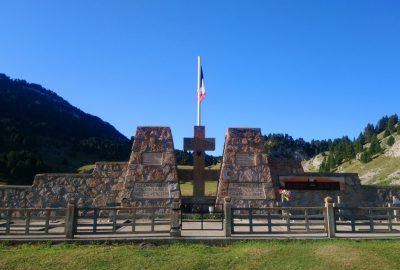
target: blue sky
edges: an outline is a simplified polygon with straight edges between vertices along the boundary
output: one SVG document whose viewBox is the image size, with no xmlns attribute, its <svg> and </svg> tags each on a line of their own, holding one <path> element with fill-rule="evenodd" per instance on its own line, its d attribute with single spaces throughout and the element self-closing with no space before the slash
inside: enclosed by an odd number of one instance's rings
<svg viewBox="0 0 400 270">
<path fill-rule="evenodd" d="M 308 140 L 340 137 L 344 135 L 355 137 L 368 122 L 376 122 L 382 115 L 400 113 L 400 1 L 337 0 L 333 1 L 284 1 L 164 1 L 86 1 L 0 0 L 0 72 L 10 76 L 41 84 L 55 92 L 84 111 L 101 117 L 129 137 L 134 134 L 136 127 L 142 125 L 166 125 L 172 128 L 176 148 L 182 148 L 183 137 L 192 136 L 196 115 L 197 55 L 202 55 L 207 96 L 203 103 L 203 121 L 208 136 L 217 138 L 217 154 L 221 153 L 227 127 L 260 127 L 264 133 L 285 133 Z"/>
</svg>

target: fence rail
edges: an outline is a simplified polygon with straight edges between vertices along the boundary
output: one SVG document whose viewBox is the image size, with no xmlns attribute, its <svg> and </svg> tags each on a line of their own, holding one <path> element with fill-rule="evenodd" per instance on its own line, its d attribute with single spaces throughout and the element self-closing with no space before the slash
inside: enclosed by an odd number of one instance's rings
<svg viewBox="0 0 400 270">
<path fill-rule="evenodd" d="M 335 229 L 336 233 L 400 233 L 400 208 L 396 207 L 334 207 L 335 223 Z"/>
<path fill-rule="evenodd" d="M 395 234 L 400 233 L 400 207 L 347 207 L 337 206 L 327 201 L 324 207 L 278 207 L 256 208 L 233 207 L 227 197 L 223 205 L 211 205 L 215 207 L 209 210 L 207 205 L 198 204 L 191 205 L 190 212 L 184 205 L 180 205 L 179 200 L 174 200 L 171 206 L 165 207 L 114 207 L 78 208 L 73 204 L 68 204 L 66 208 L 0 208 L 0 238 L 4 235 L 16 235 L 20 236 L 29 235 L 63 235 L 67 238 L 82 235 L 115 234 L 142 234 L 143 236 L 155 234 L 168 234 L 172 237 L 181 237 L 181 231 L 187 230 L 182 224 L 189 226 L 188 230 L 223 230 L 227 238 L 233 235 L 278 234 L 326 234 L 330 238 L 338 236 L 344 237 L 348 234 L 361 233 L 371 234 L 380 233 Z"/>
<path fill-rule="evenodd" d="M 224 230 L 224 222 L 223 204 L 194 203 L 187 203 L 181 204 L 180 211 L 181 211 L 180 224 L 181 230 L 193 231 L 198 230 L 220 231 Z"/>
<path fill-rule="evenodd" d="M 326 233 L 324 218 L 324 207 L 269 207 L 267 208 L 232 208 L 232 220 L 231 222 L 232 234 L 276 234 L 289 233 L 294 234 L 299 233 L 303 234 L 316 233 Z"/>
<path fill-rule="evenodd" d="M 36 208 L 0 208 L 0 234 L 11 235 L 44 235 L 42 234 L 51 235 L 63 235 L 65 232 L 65 224 L 66 208 L 44 208 L 40 209 Z"/>
<path fill-rule="evenodd" d="M 134 234 L 157 233 L 169 233 L 171 228 L 171 209 L 168 207 L 118 207 L 116 208 L 105 207 L 101 208 L 78 208 L 77 213 L 76 234 Z"/>
</svg>

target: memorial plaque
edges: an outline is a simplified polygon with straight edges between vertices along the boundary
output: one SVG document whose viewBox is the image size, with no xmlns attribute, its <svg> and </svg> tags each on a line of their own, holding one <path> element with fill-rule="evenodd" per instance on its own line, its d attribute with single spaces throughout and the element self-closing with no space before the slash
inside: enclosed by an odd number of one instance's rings
<svg viewBox="0 0 400 270">
<path fill-rule="evenodd" d="M 236 156 L 236 165 L 239 166 L 255 166 L 255 158 L 254 154 L 244 153 L 237 153 Z"/>
<path fill-rule="evenodd" d="M 162 165 L 162 153 L 146 152 L 144 153 L 143 154 L 143 165 L 147 165 L 158 166 Z"/>
<path fill-rule="evenodd" d="M 134 185 L 133 194 L 135 198 L 144 198 L 148 199 L 163 198 L 168 198 L 169 196 L 169 187 L 168 183 L 163 182 L 155 183 L 145 182 L 141 183 L 137 182 Z"/>
<path fill-rule="evenodd" d="M 265 194 L 264 190 L 263 185 L 262 183 L 230 183 L 229 188 L 228 195 L 233 198 L 242 199 L 265 199 Z"/>
</svg>

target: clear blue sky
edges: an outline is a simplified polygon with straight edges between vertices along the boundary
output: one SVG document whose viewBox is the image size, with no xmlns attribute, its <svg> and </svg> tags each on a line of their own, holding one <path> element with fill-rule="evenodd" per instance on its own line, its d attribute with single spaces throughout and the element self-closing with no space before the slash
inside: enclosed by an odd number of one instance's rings
<svg viewBox="0 0 400 270">
<path fill-rule="evenodd" d="M 356 136 L 368 122 L 376 122 L 381 116 L 400 112 L 400 1 L 337 0 L 289 1 L 188 1 L 184 0 L 102 1 L 0 0 L 0 72 L 10 76 L 41 84 L 55 92 L 84 111 L 101 117 L 130 138 L 138 125 L 166 125 L 172 128 L 176 148 L 182 148 L 183 137 L 192 136 L 196 117 L 197 54 L 202 56 L 207 96 L 203 104 L 203 122 L 208 136 L 217 138 L 217 150 L 214 154 L 221 154 L 226 128 L 231 127 L 260 127 L 264 133 L 285 133 L 308 140 L 340 137 L 344 135 Z"/>
</svg>

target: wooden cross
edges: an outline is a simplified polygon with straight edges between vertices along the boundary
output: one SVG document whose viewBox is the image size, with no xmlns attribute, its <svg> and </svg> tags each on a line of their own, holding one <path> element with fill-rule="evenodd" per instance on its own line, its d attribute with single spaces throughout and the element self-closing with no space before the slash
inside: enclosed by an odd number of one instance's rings
<svg viewBox="0 0 400 270">
<path fill-rule="evenodd" d="M 205 151 L 211 151 L 215 150 L 215 138 L 205 138 L 205 126 L 194 126 L 194 138 L 184 138 L 184 151 L 193 151 L 193 161 L 194 165 L 193 176 L 193 196 L 196 197 L 205 195 Z"/>
</svg>

